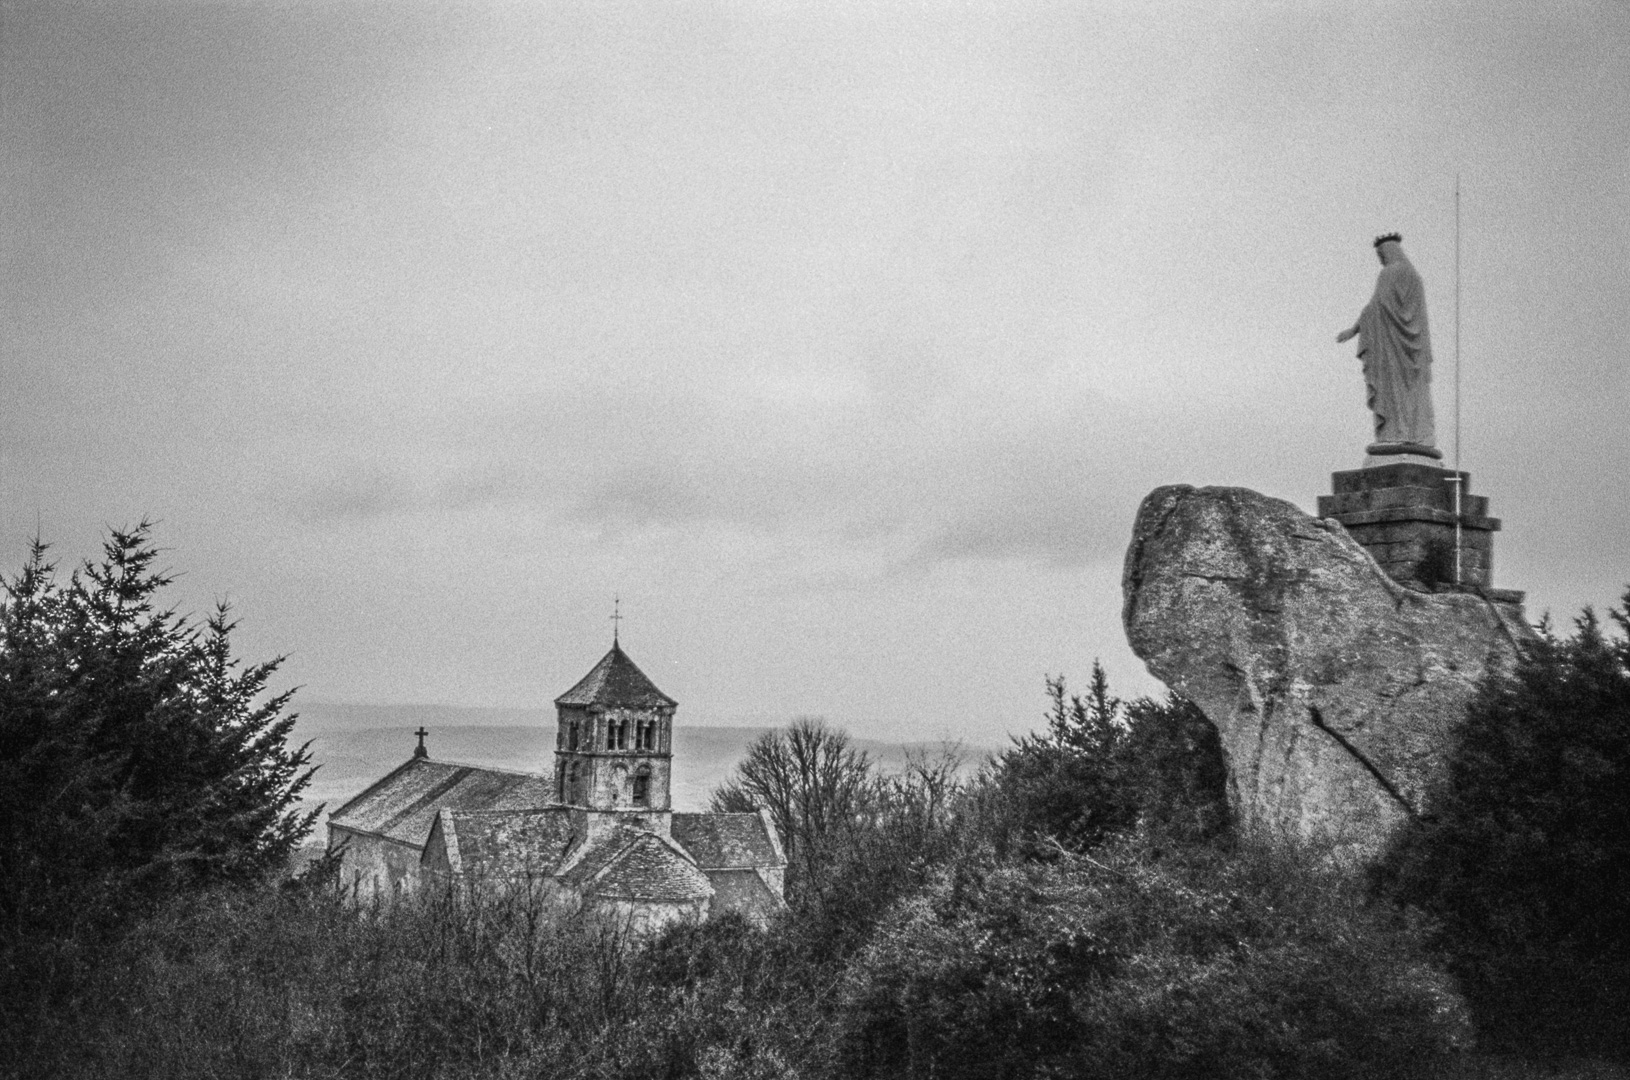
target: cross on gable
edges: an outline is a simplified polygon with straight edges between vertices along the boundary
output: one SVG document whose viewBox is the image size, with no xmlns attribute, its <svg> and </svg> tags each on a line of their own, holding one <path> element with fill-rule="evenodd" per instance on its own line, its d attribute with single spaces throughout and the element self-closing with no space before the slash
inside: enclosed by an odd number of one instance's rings
<svg viewBox="0 0 1630 1080">
<path fill-rule="evenodd" d="M 418 739 L 418 743 L 414 753 L 414 757 L 427 757 L 428 755 L 425 743 L 425 739 L 428 734 L 428 730 L 421 725 L 415 733 Z"/>
</svg>

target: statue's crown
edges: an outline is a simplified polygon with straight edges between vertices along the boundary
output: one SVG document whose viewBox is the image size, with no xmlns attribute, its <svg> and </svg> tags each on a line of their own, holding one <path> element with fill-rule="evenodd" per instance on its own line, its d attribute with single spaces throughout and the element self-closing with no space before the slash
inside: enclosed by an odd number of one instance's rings
<svg viewBox="0 0 1630 1080">
<path fill-rule="evenodd" d="M 1378 248 L 1383 244 L 1390 241 L 1395 242 L 1401 242 L 1401 236 L 1398 232 L 1393 232 L 1376 237 L 1373 243 L 1374 247 Z"/>
</svg>

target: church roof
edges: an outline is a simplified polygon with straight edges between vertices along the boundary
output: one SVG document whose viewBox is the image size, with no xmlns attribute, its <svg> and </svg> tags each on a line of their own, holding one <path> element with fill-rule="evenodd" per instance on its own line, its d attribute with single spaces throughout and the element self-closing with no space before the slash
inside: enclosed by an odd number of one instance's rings
<svg viewBox="0 0 1630 1080">
<path fill-rule="evenodd" d="M 671 835 L 694 859 L 698 866 L 708 870 L 743 868 L 777 868 L 786 866 L 786 858 L 775 832 L 767 820 L 767 811 L 751 813 L 673 813 L 671 821 Z"/>
<path fill-rule="evenodd" d="M 443 810 L 437 818 L 450 870 L 477 878 L 552 875 L 578 839 L 568 812 L 559 807 L 522 810 Z"/>
<path fill-rule="evenodd" d="M 709 878 L 682 847 L 642 827 L 616 826 L 584 844 L 575 829 L 572 810 L 559 806 L 530 810 L 443 810 L 435 820 L 447 869 L 475 880 L 552 877 L 583 895 L 606 899 L 664 902 L 685 902 L 709 898 L 714 893 Z M 438 843 L 434 831 L 424 857 L 430 859 Z"/>
<path fill-rule="evenodd" d="M 615 641 L 610 651 L 574 686 L 555 700 L 556 706 L 617 706 L 649 709 L 662 706 L 676 707 L 677 703 L 658 689 L 621 649 Z"/>
<path fill-rule="evenodd" d="M 671 902 L 681 902 L 705 899 L 712 896 L 713 888 L 706 874 L 689 858 L 672 844 L 656 834 L 638 829 L 622 828 L 595 842 L 580 860 L 559 875 L 562 880 L 579 887 L 584 895 L 607 899 Z"/>
<path fill-rule="evenodd" d="M 518 809 L 548 805 L 554 793 L 548 777 L 414 757 L 335 811 L 330 817 L 329 824 L 356 832 L 373 834 L 422 848 L 436 814 L 443 809 L 468 810 Z"/>
</svg>

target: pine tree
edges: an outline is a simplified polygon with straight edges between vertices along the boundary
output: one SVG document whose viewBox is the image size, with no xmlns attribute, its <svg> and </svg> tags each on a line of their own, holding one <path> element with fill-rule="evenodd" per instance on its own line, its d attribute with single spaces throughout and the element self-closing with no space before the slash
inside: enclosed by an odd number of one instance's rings
<svg viewBox="0 0 1630 1080">
<path fill-rule="evenodd" d="M 1430 913 L 1440 926 L 1440 943 L 1449 954 L 1491 1038 L 1532 1037 L 1565 1043 L 1602 1042 L 1621 1053 L 1630 1053 L 1630 1037 L 1622 1021 L 1630 1002 L 1630 598 L 1609 616 L 1627 636 L 1612 637 L 1587 609 L 1569 638 L 1544 627 L 1510 673 L 1490 679 L 1466 711 L 1445 789 L 1434 798 L 1430 815 L 1405 837 L 1379 876 L 1398 898 Z"/>
<path fill-rule="evenodd" d="M 1128 734 L 1122 702 L 1109 693 L 1107 677 L 1100 663 L 1095 660 L 1087 696 L 1069 695 L 1063 677 L 1046 679 L 1047 692 L 1051 703 L 1045 734 L 1022 736 L 995 761 L 989 779 L 1000 808 L 999 814 L 1020 836 L 1022 844 L 1039 852 L 1055 841 L 1073 850 L 1085 849 L 1130 826 L 1136 820 L 1136 806 L 1125 784 L 1121 751 Z"/>
<path fill-rule="evenodd" d="M 253 880 L 281 865 L 316 816 L 296 806 L 312 774 L 307 748 L 287 746 L 295 716 L 285 712 L 291 693 L 264 696 L 281 659 L 246 666 L 232 656 L 230 612 L 222 603 L 201 627 L 154 604 L 173 576 L 153 568 L 157 554 L 146 522 L 131 531 L 111 531 L 100 562 L 88 562 L 62 583 L 40 542 L 0 599 L 0 938 L 65 936 L 126 921 L 154 900 L 192 886 Z"/>
<path fill-rule="evenodd" d="M 1045 733 L 1021 737 L 992 764 L 984 791 L 999 844 L 1016 836 L 1030 854 L 1048 854 L 1056 844 L 1078 852 L 1139 825 L 1169 842 L 1204 843 L 1227 834 L 1226 771 L 1216 730 L 1196 706 L 1172 694 L 1161 700 L 1142 697 L 1128 702 L 1111 695 L 1103 666 L 1095 660 L 1086 695 L 1070 695 L 1062 677 L 1046 680 L 1050 706 Z"/>
</svg>

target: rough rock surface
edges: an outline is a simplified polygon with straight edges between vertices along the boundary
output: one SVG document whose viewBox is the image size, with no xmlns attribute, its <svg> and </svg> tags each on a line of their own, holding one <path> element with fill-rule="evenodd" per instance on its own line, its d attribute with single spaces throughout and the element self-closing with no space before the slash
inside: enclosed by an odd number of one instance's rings
<svg viewBox="0 0 1630 1080">
<path fill-rule="evenodd" d="M 1152 491 L 1140 507 L 1125 564 L 1123 620 L 1131 646 L 1155 676 L 1198 705 L 1218 728 L 1228 765 L 1230 798 L 1243 831 L 1333 843 L 1338 859 L 1362 859 L 1377 852 L 1394 829 L 1420 811 L 1445 762 L 1450 731 L 1485 672 L 1514 659 L 1517 640 L 1530 632 L 1518 608 L 1462 593 L 1427 594 L 1400 587 L 1336 521 L 1314 519 L 1290 504 L 1246 489 L 1169 486 Z"/>
</svg>

